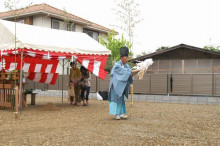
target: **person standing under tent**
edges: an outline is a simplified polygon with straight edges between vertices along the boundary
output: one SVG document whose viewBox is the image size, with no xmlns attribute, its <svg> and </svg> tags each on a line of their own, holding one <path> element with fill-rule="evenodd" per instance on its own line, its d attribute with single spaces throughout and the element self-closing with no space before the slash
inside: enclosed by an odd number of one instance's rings
<svg viewBox="0 0 220 146">
<path fill-rule="evenodd" d="M 70 72 L 70 78 L 68 86 L 68 90 L 70 102 L 71 106 L 73 104 L 74 98 L 75 97 L 74 86 L 73 80 L 74 80 L 72 72 L 71 74 Z M 73 70 L 72 69 L 73 62 L 70 62 L 70 65 L 71 69 L 69 70 Z"/>
<path fill-rule="evenodd" d="M 80 91 L 80 87 L 79 83 L 81 76 L 81 74 L 79 68 L 77 68 L 77 62 L 75 61 L 70 63 L 71 67 L 70 72 L 70 86 L 71 84 L 74 88 L 74 94 L 75 92 L 74 96 L 75 94 L 74 99 L 74 105 L 80 105 L 81 103 L 81 99 L 79 95 Z M 70 101 L 72 105 L 73 101 L 73 96 L 72 96 Z"/>
<path fill-rule="evenodd" d="M 129 51 L 127 47 L 121 47 L 120 50 L 120 60 L 117 62 L 116 62 L 111 71 L 110 77 L 109 94 L 109 113 L 110 115 L 114 115 L 116 120 L 125 119 L 128 117 L 124 114 L 128 113 L 126 111 L 126 108 L 124 96 L 125 96 L 128 98 L 129 87 L 130 85 L 133 81 L 133 77 L 137 72 L 138 74 L 139 70 L 131 70 L 129 65 L 127 64 Z"/>
<path fill-rule="evenodd" d="M 90 91 L 90 86 L 91 86 L 90 82 L 91 78 L 91 74 L 85 67 L 81 66 L 80 70 L 82 75 L 81 84 L 81 97 L 83 101 L 83 106 L 88 106 L 89 95 Z M 86 104 L 85 102 L 86 99 Z M 86 92 L 86 96 L 85 94 Z"/>
</svg>

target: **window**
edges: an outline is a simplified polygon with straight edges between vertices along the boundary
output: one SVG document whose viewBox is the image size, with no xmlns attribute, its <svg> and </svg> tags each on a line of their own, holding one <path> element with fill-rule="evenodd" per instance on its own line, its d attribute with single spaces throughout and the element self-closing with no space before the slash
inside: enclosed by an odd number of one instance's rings
<svg viewBox="0 0 220 146">
<path fill-rule="evenodd" d="M 98 34 L 98 32 L 86 29 L 83 29 L 83 33 L 85 33 L 89 35 L 91 37 L 97 41 L 98 41 L 99 32 Z"/>
<path fill-rule="evenodd" d="M 75 31 L 75 27 L 74 23 L 71 23 L 67 25 L 67 27 L 69 31 Z"/>
<path fill-rule="evenodd" d="M 17 22 L 17 23 L 21 23 L 24 24 L 24 20 L 23 19 L 18 21 Z"/>
<path fill-rule="evenodd" d="M 65 22 L 60 20 L 54 19 L 52 19 L 52 20 L 51 24 L 52 22 L 51 27 L 53 29 L 66 30 L 71 31 L 75 31 L 75 24 L 73 23 L 66 24 Z"/>
</svg>

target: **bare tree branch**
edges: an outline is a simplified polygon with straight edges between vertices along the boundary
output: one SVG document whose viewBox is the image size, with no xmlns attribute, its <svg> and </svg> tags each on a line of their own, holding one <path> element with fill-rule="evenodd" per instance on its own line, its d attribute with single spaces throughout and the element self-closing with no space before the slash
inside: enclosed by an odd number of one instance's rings
<svg viewBox="0 0 220 146">
<path fill-rule="evenodd" d="M 134 29 L 138 23 L 142 20 L 140 17 L 140 11 L 138 9 L 139 5 L 137 2 L 136 4 L 134 0 L 115 0 L 116 6 L 117 7 L 113 9 L 118 18 L 115 18 L 123 23 L 119 26 L 115 25 L 116 26 L 122 30 L 123 30 L 125 34 L 129 37 L 129 42 L 133 44 L 133 41 Z"/>
</svg>

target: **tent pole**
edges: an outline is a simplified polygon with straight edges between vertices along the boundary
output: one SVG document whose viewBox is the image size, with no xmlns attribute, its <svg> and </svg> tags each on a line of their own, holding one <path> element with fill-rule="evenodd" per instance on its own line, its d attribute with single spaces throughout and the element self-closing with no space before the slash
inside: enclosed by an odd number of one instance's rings
<svg viewBox="0 0 220 146">
<path fill-rule="evenodd" d="M 1 51 L 1 63 L 2 63 L 2 68 L 1 69 L 3 71 L 3 56 Z M 2 50 L 1 50 L 2 51 Z"/>
<path fill-rule="evenodd" d="M 63 102 L 63 88 L 64 76 L 64 60 L 63 58 L 63 62 L 62 66 L 63 64 L 62 68 L 63 66 L 62 71 L 62 104 Z"/>
<path fill-rule="evenodd" d="M 22 87 L 23 76 L 22 67 L 23 69 L 22 65 L 23 59 L 23 49 L 21 49 L 21 59 L 20 72 L 20 79 L 19 88 L 20 86 L 19 91 L 19 100 L 20 104 L 19 102 L 20 106 L 20 115 L 22 115 L 22 99 L 23 101 L 22 93 L 22 89 L 23 85 Z"/>
</svg>

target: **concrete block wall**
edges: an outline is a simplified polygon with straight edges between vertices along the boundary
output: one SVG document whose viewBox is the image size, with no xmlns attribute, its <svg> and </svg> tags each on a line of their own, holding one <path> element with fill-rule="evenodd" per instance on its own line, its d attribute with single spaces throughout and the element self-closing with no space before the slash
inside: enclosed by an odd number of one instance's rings
<svg viewBox="0 0 220 146">
<path fill-rule="evenodd" d="M 190 96 L 174 96 L 156 95 L 150 95 L 134 94 L 133 96 L 133 100 L 142 102 L 144 101 L 149 102 L 166 103 L 174 103 L 191 104 L 213 104 L 220 105 L 220 97 L 214 97 Z M 38 93 L 37 96 L 47 96 L 58 97 L 62 97 L 62 91 L 60 90 L 53 90 L 43 91 L 37 90 L 36 93 Z M 90 99 L 96 99 L 97 97 L 97 93 L 90 93 Z M 67 90 L 64 90 L 63 92 L 63 96 L 64 98 L 68 98 L 68 94 Z M 126 100 L 130 101 L 130 96 L 129 94 L 129 99 Z"/>
</svg>

